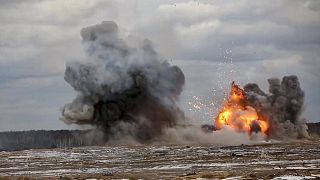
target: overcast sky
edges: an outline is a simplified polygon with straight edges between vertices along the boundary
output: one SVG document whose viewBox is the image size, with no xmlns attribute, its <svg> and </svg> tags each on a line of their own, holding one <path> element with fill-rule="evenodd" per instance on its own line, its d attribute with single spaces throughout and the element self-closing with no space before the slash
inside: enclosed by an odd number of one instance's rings
<svg viewBox="0 0 320 180">
<path fill-rule="evenodd" d="M 238 0 L 183 1 L 161 0 L 61 0 L 53 1 L 40 0 L 0 0 L 0 131 L 13 130 L 42 129 L 57 129 L 78 128 L 65 125 L 59 120 L 61 107 L 75 98 L 76 94 L 70 86 L 64 81 L 63 76 L 66 62 L 79 60 L 85 57 L 81 43 L 80 32 L 81 28 L 100 23 L 105 20 L 111 20 L 116 22 L 123 33 L 128 35 L 132 34 L 150 39 L 163 57 L 180 66 L 186 75 L 186 86 L 181 98 L 181 106 L 191 118 L 208 123 L 216 114 L 216 109 L 206 109 L 207 112 L 196 113 L 188 110 L 188 101 L 193 101 L 193 96 L 197 96 L 205 101 L 213 100 L 217 109 L 228 86 L 233 79 L 242 86 L 249 82 L 256 82 L 267 92 L 267 78 L 294 74 L 298 75 L 302 87 L 305 91 L 306 96 L 304 117 L 311 121 L 319 121 L 320 97 L 320 0 Z"/>
</svg>

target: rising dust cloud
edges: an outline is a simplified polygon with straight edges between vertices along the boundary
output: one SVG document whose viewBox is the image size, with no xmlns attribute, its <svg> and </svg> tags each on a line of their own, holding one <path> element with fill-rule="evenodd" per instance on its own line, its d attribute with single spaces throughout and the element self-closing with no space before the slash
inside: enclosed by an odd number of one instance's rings
<svg viewBox="0 0 320 180">
<path fill-rule="evenodd" d="M 260 141 L 267 138 L 258 132 L 251 136 L 245 133 L 239 133 L 227 127 L 215 132 L 206 133 L 200 128 L 201 124 L 195 125 L 189 124 L 183 112 L 177 105 L 177 101 L 185 83 L 185 78 L 181 69 L 177 66 L 172 65 L 162 59 L 149 40 L 121 34 L 116 22 L 106 21 L 99 24 L 81 29 L 82 42 L 87 56 L 86 62 L 75 62 L 67 64 L 65 72 L 65 79 L 74 89 L 78 94 L 76 98 L 62 108 L 62 119 L 66 124 L 92 125 L 96 127 L 95 131 L 104 134 L 102 141 L 112 143 L 117 142 L 160 143 L 172 143 L 199 144 L 212 143 L 230 145 L 250 144 L 254 140 Z M 271 125 L 268 138 L 287 138 L 307 137 L 306 124 L 300 117 L 303 106 L 304 94 L 300 87 L 297 76 L 285 76 L 281 82 L 275 78 L 268 80 L 270 86 L 269 90 L 271 95 L 265 93 L 255 84 L 247 84 L 244 88 L 248 95 L 247 104 L 251 107 L 255 108 L 257 112 L 269 119 Z M 90 137 L 96 138 L 93 132 Z"/>
<path fill-rule="evenodd" d="M 73 102 L 64 106 L 62 111 L 63 121 L 67 123 L 84 124 L 89 124 L 94 125 L 105 133 L 106 141 L 111 138 L 130 135 L 139 141 L 148 141 L 161 134 L 164 128 L 172 127 L 184 119 L 183 113 L 176 104 L 176 102 L 185 82 L 185 78 L 183 73 L 179 67 L 171 65 L 166 61 L 162 61 L 157 53 L 154 49 L 151 42 L 147 40 L 141 40 L 134 37 L 122 37 L 119 31 L 116 23 L 108 21 L 100 24 L 81 29 L 81 34 L 88 59 L 85 63 L 71 63 L 67 65 L 65 73 L 65 79 L 79 94 Z"/>
<path fill-rule="evenodd" d="M 279 78 L 274 78 L 268 79 L 269 85 L 269 91 L 271 95 L 266 94 L 259 88 L 257 84 L 251 83 L 246 85 L 244 88 L 248 95 L 247 102 L 250 106 L 254 107 L 258 112 L 260 114 L 269 120 L 270 124 L 269 134 L 271 138 L 303 138 L 308 137 L 307 127 L 306 120 L 300 117 L 303 109 L 304 97 L 304 92 L 301 90 L 299 81 L 297 76 L 292 75 L 290 76 L 284 76 L 281 82 Z"/>
</svg>

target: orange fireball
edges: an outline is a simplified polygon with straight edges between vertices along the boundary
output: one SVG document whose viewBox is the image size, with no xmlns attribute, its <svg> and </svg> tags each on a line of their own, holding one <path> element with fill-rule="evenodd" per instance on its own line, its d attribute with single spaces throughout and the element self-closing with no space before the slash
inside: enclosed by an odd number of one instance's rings
<svg viewBox="0 0 320 180">
<path fill-rule="evenodd" d="M 246 92 L 233 82 L 232 81 L 232 85 L 230 93 L 224 105 L 221 109 L 219 114 L 216 119 L 215 124 L 216 129 L 220 129 L 224 126 L 228 126 L 240 132 L 246 132 L 250 133 L 259 131 L 265 134 L 267 133 L 269 126 L 268 121 L 263 119 L 259 118 L 260 117 L 257 112 L 254 108 L 246 104 Z"/>
</svg>

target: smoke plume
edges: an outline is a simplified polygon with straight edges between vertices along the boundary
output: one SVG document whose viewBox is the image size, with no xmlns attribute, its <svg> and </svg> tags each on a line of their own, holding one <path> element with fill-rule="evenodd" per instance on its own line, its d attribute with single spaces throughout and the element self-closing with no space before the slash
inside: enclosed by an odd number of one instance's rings
<svg viewBox="0 0 320 180">
<path fill-rule="evenodd" d="M 81 29 L 82 42 L 86 51 L 87 59 L 85 62 L 68 63 L 65 71 L 65 79 L 78 93 L 77 97 L 70 103 L 65 105 L 62 109 L 62 120 L 67 123 L 72 124 L 90 124 L 96 126 L 105 132 L 107 140 L 111 137 L 115 138 L 121 134 L 130 135 L 140 141 L 144 141 L 149 140 L 161 134 L 164 128 L 176 125 L 180 120 L 184 119 L 184 115 L 176 104 L 177 100 L 185 82 L 185 78 L 183 73 L 179 67 L 171 65 L 166 61 L 162 61 L 149 40 L 141 40 L 135 37 L 130 36 L 126 37 L 120 33 L 116 23 L 109 21 L 105 21 L 99 24 Z"/>
<path fill-rule="evenodd" d="M 301 113 L 303 109 L 304 97 L 304 92 L 301 90 L 299 81 L 297 76 L 292 75 L 290 76 L 284 76 L 281 81 L 277 78 L 272 78 L 268 79 L 270 95 L 262 91 L 257 84 L 251 83 L 246 85 L 244 89 L 247 95 L 247 104 L 255 108 L 258 114 L 264 118 L 262 119 L 268 119 L 270 124 L 269 132 L 268 133 L 270 138 L 282 138 L 286 137 L 291 138 L 297 138 L 308 137 L 306 121 L 300 117 Z"/>
</svg>

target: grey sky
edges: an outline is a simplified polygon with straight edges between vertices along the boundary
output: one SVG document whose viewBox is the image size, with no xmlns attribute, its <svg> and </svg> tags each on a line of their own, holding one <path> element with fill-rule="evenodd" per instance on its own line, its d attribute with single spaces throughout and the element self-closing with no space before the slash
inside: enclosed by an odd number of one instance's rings
<svg viewBox="0 0 320 180">
<path fill-rule="evenodd" d="M 320 93 L 320 1 L 314 0 L 241 0 L 237 1 L 227 0 L 201 1 L 191 0 L 187 1 L 157 0 L 153 1 L 145 0 L 130 1 L 126 0 L 59 0 L 55 1 L 19 0 L 0 0 L 0 131 L 11 130 L 36 129 L 53 129 L 78 128 L 65 125 L 59 119 L 61 106 L 75 97 L 75 91 L 62 79 L 66 62 L 84 59 L 84 55 L 80 37 L 80 28 L 99 23 L 104 20 L 112 20 L 117 22 L 122 32 L 126 34 L 133 34 L 151 39 L 163 57 L 170 60 L 181 67 L 187 78 L 187 85 L 181 99 L 181 105 L 188 116 L 201 122 L 210 122 L 209 117 L 188 110 L 187 102 L 191 100 L 194 95 L 206 99 L 212 99 L 216 104 L 210 116 L 213 116 L 230 82 L 234 80 L 242 85 L 248 82 L 258 82 L 266 91 L 267 83 L 266 79 L 273 76 L 280 77 L 291 74 L 297 74 L 306 95 L 306 109 L 303 115 L 311 121 L 319 121 Z"/>
</svg>

